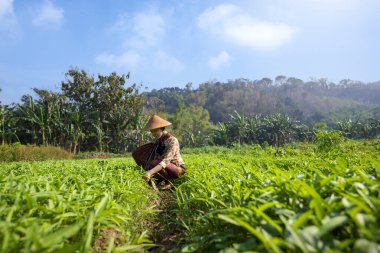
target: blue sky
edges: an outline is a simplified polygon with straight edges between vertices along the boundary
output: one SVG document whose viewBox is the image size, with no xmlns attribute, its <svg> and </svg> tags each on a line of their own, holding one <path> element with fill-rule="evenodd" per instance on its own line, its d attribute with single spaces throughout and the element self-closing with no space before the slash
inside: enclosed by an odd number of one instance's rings
<svg viewBox="0 0 380 253">
<path fill-rule="evenodd" d="M 259 79 L 266 77 L 273 79 L 278 75 L 292 76 L 307 80 L 311 78 L 327 78 L 335 83 L 345 78 L 369 82 L 380 80 L 380 0 L 236 0 L 232 1 L 172 0 L 163 1 L 97 0 L 0 0 L 0 96 L 1 103 L 19 102 L 22 95 L 33 93 L 31 88 L 36 87 L 57 91 L 69 67 L 77 67 L 95 75 L 99 73 L 106 75 L 112 72 L 123 74 L 130 72 L 130 83 L 141 84 L 149 89 L 175 86 L 183 87 L 190 81 L 195 88 L 200 83 L 212 80 L 224 81 L 238 78 Z"/>
</svg>

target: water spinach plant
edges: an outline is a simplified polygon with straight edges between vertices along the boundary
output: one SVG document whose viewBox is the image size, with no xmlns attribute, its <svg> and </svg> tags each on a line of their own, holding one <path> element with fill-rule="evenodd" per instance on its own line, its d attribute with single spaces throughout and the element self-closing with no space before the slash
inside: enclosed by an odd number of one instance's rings
<svg viewBox="0 0 380 253">
<path fill-rule="evenodd" d="M 171 205 L 160 204 L 171 209 L 164 216 L 162 228 L 151 226 L 159 211 L 155 200 L 159 195 L 141 179 L 143 172 L 136 166 L 131 158 L 101 159 L 73 161 L 19 162 L 0 164 L 0 252 L 130 252 L 159 251 L 157 237 L 162 239 L 166 229 L 180 233 L 181 238 L 175 237 L 177 241 L 171 250 L 186 252 L 380 252 L 380 139 L 368 141 L 348 141 L 340 138 L 326 148 L 324 143 L 330 143 L 331 136 L 322 136 L 317 144 L 295 143 L 279 148 L 255 145 L 230 147 L 211 147 L 183 150 L 183 155 L 187 168 L 185 176 L 176 182 L 176 190 L 165 194 Z"/>
<path fill-rule="evenodd" d="M 95 159 L 79 161 L 61 161 L 2 163 L 0 169 L 0 252 L 7 252 L 101 252 L 107 250 L 121 251 L 145 248 L 152 246 L 146 237 L 144 223 L 146 216 L 153 211 L 153 206 L 151 199 L 155 198 L 155 193 L 141 179 L 142 172 L 136 167 L 131 159 L 115 159 L 103 160 Z"/>
<path fill-rule="evenodd" d="M 340 147 L 327 152 L 318 146 L 298 144 L 287 146 L 283 148 L 269 148 L 263 149 L 259 146 L 228 148 L 207 148 L 190 151 L 186 157 L 191 163 L 184 183 L 178 187 L 176 194 L 178 205 L 178 218 L 187 230 L 187 235 L 182 252 L 359 252 L 380 252 L 380 139 L 372 141 L 360 142 L 346 141 Z"/>
</svg>

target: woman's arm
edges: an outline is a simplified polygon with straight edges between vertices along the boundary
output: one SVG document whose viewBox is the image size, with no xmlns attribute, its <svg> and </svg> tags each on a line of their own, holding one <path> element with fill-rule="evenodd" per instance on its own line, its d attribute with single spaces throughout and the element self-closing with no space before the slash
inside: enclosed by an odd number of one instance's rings
<svg viewBox="0 0 380 253">
<path fill-rule="evenodd" d="M 162 155 L 162 161 L 158 164 L 160 165 L 164 168 L 166 168 L 168 166 L 175 156 L 178 151 L 179 153 L 179 144 L 177 139 L 173 137 L 170 138 L 166 140 L 165 145 L 166 146 L 163 154 Z"/>
<path fill-rule="evenodd" d="M 175 157 L 176 152 L 180 151 L 179 150 L 179 145 L 178 141 L 174 138 L 173 137 L 168 139 L 165 143 L 165 150 L 162 156 L 162 161 L 157 165 L 146 173 L 144 177 L 145 180 L 148 181 L 150 180 L 151 176 L 155 174 L 168 166 L 173 158 Z"/>
</svg>

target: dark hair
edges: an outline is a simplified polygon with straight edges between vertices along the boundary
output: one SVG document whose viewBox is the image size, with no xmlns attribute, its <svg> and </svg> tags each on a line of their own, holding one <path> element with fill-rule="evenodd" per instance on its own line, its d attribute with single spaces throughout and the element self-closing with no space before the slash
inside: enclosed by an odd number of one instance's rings
<svg viewBox="0 0 380 253">
<path fill-rule="evenodd" d="M 165 130 L 165 127 L 163 127 L 159 128 L 163 131 Z"/>
</svg>

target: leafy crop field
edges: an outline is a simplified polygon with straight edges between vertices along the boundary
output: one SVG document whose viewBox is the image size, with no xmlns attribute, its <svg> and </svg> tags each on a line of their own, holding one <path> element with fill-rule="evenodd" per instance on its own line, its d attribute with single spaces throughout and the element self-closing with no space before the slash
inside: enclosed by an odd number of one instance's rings
<svg viewBox="0 0 380 253">
<path fill-rule="evenodd" d="M 183 252 L 219 252 L 241 252 L 245 251 L 268 252 L 380 252 L 380 140 L 367 142 L 346 142 L 328 151 L 316 152 L 321 148 L 308 145 L 290 146 L 280 149 L 268 148 L 264 150 L 259 147 L 210 149 L 196 150 L 186 158 L 191 162 L 186 181 L 177 188 L 176 195 L 179 207 L 178 216 L 189 235 Z"/>
<path fill-rule="evenodd" d="M 280 148 L 253 146 L 228 148 L 217 147 L 183 150 L 184 158 L 187 164 L 187 171 L 184 177 L 176 183 L 176 191 L 167 193 L 173 203 L 171 213 L 163 221 L 162 226 L 176 227 L 182 233 L 171 250 L 189 252 L 380 252 L 380 139 L 369 141 L 347 141 L 325 150 L 310 144 L 295 144 Z M 141 178 L 143 173 L 130 158 L 102 160 L 58 161 L 23 163 L 0 163 L 0 238 L 1 252 L 105 252 L 146 251 L 160 243 L 151 236 L 155 234 L 150 224 L 160 212 L 156 204 L 160 194 L 147 186 Z"/>
<path fill-rule="evenodd" d="M 153 211 L 151 201 L 156 195 L 141 179 L 141 171 L 137 168 L 131 169 L 134 165 L 131 159 L 113 159 L 109 160 L 63 161 L 34 162 L 30 163 L 23 162 L 0 164 L 0 238 L 1 252 L 57 252 L 73 252 L 77 251 L 88 252 L 98 249 L 107 249 L 108 241 L 112 238 L 118 251 L 141 248 L 148 246 L 143 226 L 146 216 Z"/>
</svg>

